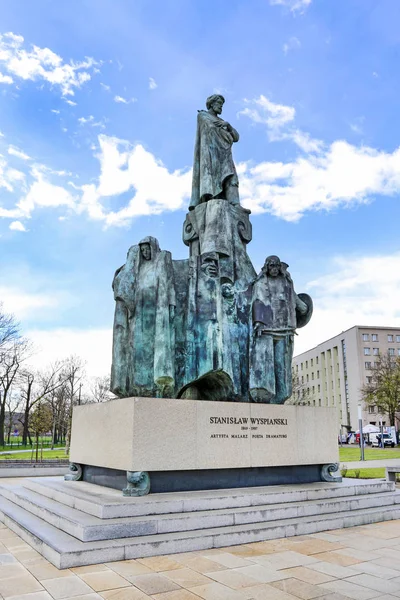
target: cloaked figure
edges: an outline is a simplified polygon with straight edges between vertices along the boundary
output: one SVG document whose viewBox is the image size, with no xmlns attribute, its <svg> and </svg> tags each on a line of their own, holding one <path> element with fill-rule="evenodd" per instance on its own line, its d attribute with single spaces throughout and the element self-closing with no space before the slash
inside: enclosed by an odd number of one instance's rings
<svg viewBox="0 0 400 600">
<path fill-rule="evenodd" d="M 250 396 L 252 401 L 277 404 L 282 404 L 292 395 L 292 373 L 291 368 L 293 353 L 293 343 L 295 330 L 306 325 L 311 318 L 313 307 L 311 298 L 306 294 L 296 295 L 291 277 L 287 270 L 288 265 L 280 260 L 278 256 L 269 256 L 266 260 L 264 265 L 253 286 L 252 301 L 252 316 L 253 330 L 250 359 Z"/>
<path fill-rule="evenodd" d="M 207 99 L 206 103 L 207 111 L 199 110 L 197 120 L 197 129 L 195 145 L 192 186 L 192 195 L 189 210 L 191 210 L 200 204 L 211 199 L 224 199 L 234 205 L 239 205 L 238 177 L 232 155 L 232 145 L 240 139 L 237 130 L 219 116 L 222 111 L 222 107 L 225 101 L 224 97 L 218 94 L 214 94 Z"/>
<path fill-rule="evenodd" d="M 113 354 L 111 378 L 111 390 L 120 397 L 136 396 L 153 397 L 173 397 L 175 384 L 175 332 L 174 328 L 175 296 L 173 266 L 170 252 L 160 250 L 157 239 L 149 236 L 129 249 L 126 264 L 116 271 L 113 282 L 114 297 L 116 302 L 114 323 Z"/>
</svg>

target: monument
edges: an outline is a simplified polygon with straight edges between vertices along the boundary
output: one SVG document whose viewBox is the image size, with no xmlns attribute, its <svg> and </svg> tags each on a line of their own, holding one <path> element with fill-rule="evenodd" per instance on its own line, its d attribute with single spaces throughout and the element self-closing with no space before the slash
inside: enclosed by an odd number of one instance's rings
<svg viewBox="0 0 400 600">
<path fill-rule="evenodd" d="M 153 491 L 172 491 L 324 480 L 327 476 L 326 465 L 337 461 L 335 410 L 308 407 L 282 406 L 292 393 L 292 370 L 293 340 L 297 329 L 306 325 L 312 316 L 313 306 L 310 296 L 296 293 L 287 263 L 270 254 L 258 276 L 247 253 L 247 245 L 252 241 L 251 212 L 240 205 L 239 183 L 231 148 L 240 138 L 236 129 L 220 117 L 225 99 L 216 93 L 206 100 L 206 110 L 198 111 L 191 200 L 183 226 L 183 241 L 189 250 L 189 258 L 174 261 L 169 252 L 161 249 L 155 237 L 145 237 L 129 249 L 126 263 L 116 271 L 112 285 L 115 299 L 111 389 L 120 398 L 104 405 L 79 407 L 74 410 L 71 450 L 72 469 L 70 477 L 123 489 L 125 495 L 141 495 Z M 117 449 L 104 453 L 96 440 L 112 432 L 118 439 Z"/>
</svg>

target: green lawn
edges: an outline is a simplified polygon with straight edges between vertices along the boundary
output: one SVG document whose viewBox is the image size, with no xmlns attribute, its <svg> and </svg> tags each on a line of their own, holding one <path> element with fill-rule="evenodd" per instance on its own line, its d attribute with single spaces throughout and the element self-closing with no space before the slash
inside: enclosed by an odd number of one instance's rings
<svg viewBox="0 0 400 600">
<path fill-rule="evenodd" d="M 27 460 L 31 460 L 32 457 L 35 461 L 36 453 L 35 449 L 32 456 L 32 452 L 24 452 L 4 454 L 0 454 L 0 460 L 20 460 L 18 459 Z M 43 459 L 65 459 L 69 458 L 65 454 L 64 450 L 60 449 L 51 450 L 47 450 L 43 449 Z M 39 461 L 40 459 L 40 448 L 39 450 Z"/>
<path fill-rule="evenodd" d="M 374 460 L 390 458 L 400 458 L 400 448 L 388 448 L 382 449 L 365 447 L 365 459 L 369 461 Z M 339 448 L 339 452 L 340 460 L 343 463 L 360 460 L 360 449 L 358 446 L 352 447 L 348 447 L 344 446 Z"/>
<path fill-rule="evenodd" d="M 343 470 L 341 475 L 350 478 L 357 478 L 358 473 L 358 478 L 362 479 L 366 479 L 385 478 L 385 468 L 363 468 L 355 470 L 349 469 L 345 475 Z"/>
</svg>

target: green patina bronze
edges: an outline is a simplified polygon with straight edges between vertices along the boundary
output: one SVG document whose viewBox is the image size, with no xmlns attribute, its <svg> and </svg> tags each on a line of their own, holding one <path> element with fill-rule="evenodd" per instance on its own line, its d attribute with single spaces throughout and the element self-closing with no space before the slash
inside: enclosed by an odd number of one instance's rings
<svg viewBox="0 0 400 600">
<path fill-rule="evenodd" d="M 247 244 L 252 240 L 252 227 L 249 219 L 250 211 L 240 206 L 239 183 L 232 155 L 232 145 L 239 140 L 238 131 L 220 117 L 224 100 L 219 94 L 207 98 L 207 111 L 199 111 L 195 147 L 191 203 L 183 227 L 183 242 L 189 247 L 189 259 L 173 261 L 169 252 L 161 251 L 156 238 L 148 237 L 129 249 L 126 263 L 114 274 L 113 289 L 116 303 L 114 324 L 111 390 L 120 397 L 137 396 L 260 402 L 281 404 L 291 396 L 291 366 L 295 329 L 308 323 L 312 313 L 312 300 L 307 294 L 296 294 L 286 264 L 275 256 L 268 257 L 258 277 L 247 253 Z"/>
</svg>

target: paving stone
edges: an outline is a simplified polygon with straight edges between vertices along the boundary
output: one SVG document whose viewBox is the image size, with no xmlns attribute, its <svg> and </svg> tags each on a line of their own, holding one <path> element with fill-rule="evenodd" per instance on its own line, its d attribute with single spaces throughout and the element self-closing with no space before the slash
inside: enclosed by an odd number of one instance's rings
<svg viewBox="0 0 400 600">
<path fill-rule="evenodd" d="M 391 594 L 400 597 L 400 582 L 396 582 L 395 580 L 388 580 L 382 579 L 373 575 L 363 573 L 358 575 L 347 578 L 346 581 L 360 585 L 365 587 L 371 590 L 375 590 L 379 592 Z"/>
<path fill-rule="evenodd" d="M 199 600 L 199 596 L 194 594 L 188 590 L 183 589 L 159 594 L 153 596 L 154 600 Z"/>
<path fill-rule="evenodd" d="M 354 558 L 353 557 L 344 555 L 339 552 L 338 553 L 334 552 L 325 552 L 313 555 L 318 561 L 327 562 L 335 564 L 342 566 L 351 566 L 358 563 L 363 562 L 362 560 Z"/>
<path fill-rule="evenodd" d="M 215 552 L 210 556 L 212 556 L 211 560 L 218 563 L 222 565 L 226 568 L 232 569 L 242 567 L 249 566 L 253 563 L 251 561 L 241 558 L 229 553 L 221 553 Z"/>
<path fill-rule="evenodd" d="M 132 583 L 138 588 L 145 593 L 149 595 L 154 595 L 159 593 L 171 591 L 176 590 L 181 587 L 163 575 L 156 573 L 146 574 L 137 576 L 132 579 Z"/>
<path fill-rule="evenodd" d="M 17 559 L 10 553 L 3 553 L 5 554 L 0 554 L 0 565 L 8 564 L 17 562 Z"/>
<path fill-rule="evenodd" d="M 68 570 L 71 572 L 77 575 L 81 575 L 82 574 L 98 572 L 107 570 L 108 566 L 104 564 L 99 564 L 101 565 L 91 565 L 79 567 L 74 567 Z"/>
<path fill-rule="evenodd" d="M 229 570 L 214 572 L 209 574 L 209 577 L 222 584 L 233 589 L 239 589 L 252 586 L 255 586 L 259 584 L 260 581 L 241 572 L 236 569 L 229 569 Z"/>
<path fill-rule="evenodd" d="M 137 559 L 137 562 L 142 564 L 151 569 L 151 570 L 156 572 L 165 571 L 173 569 L 178 569 L 182 567 L 180 563 L 166 556 L 155 556 L 153 557 Z"/>
<path fill-rule="evenodd" d="M 308 568 L 333 577 L 338 578 L 344 578 L 348 577 L 359 574 L 350 567 L 344 567 L 340 565 L 335 564 L 321 561 L 322 562 L 317 562 L 308 566 Z"/>
<path fill-rule="evenodd" d="M 298 566 L 302 566 L 317 563 L 316 558 L 292 551 L 286 551 L 261 557 L 255 557 L 253 560 L 258 563 L 277 570 L 285 569 Z"/>
<path fill-rule="evenodd" d="M 233 590 L 225 586 L 218 583 L 206 584 L 208 585 L 198 586 L 190 589 L 190 591 L 201 598 L 205 600 L 243 600 L 243 597 L 239 591 Z"/>
<path fill-rule="evenodd" d="M 110 569 L 109 570 L 96 572 L 80 574 L 79 577 L 95 591 L 97 592 L 126 587 L 131 586 L 130 582 L 125 579 L 115 572 Z"/>
<path fill-rule="evenodd" d="M 285 569 L 285 574 L 289 576 L 309 584 L 317 585 L 323 583 L 336 579 L 332 576 L 324 574 L 306 567 L 295 567 L 293 568 Z"/>
<path fill-rule="evenodd" d="M 92 593 L 93 591 L 90 587 L 77 576 L 73 575 L 65 578 L 55 578 L 42 581 L 42 584 L 55 600 L 60 600 Z"/>
<path fill-rule="evenodd" d="M 183 564 L 189 568 L 203 574 L 227 569 L 226 567 L 216 562 L 204 557 L 195 555 L 193 558 L 188 557 L 188 558 L 182 560 L 179 567 L 180 569 Z"/>
<path fill-rule="evenodd" d="M 344 580 L 337 580 L 325 583 L 320 585 L 321 589 L 324 589 L 328 591 L 335 592 L 353 599 L 354 600 L 370 600 L 371 598 L 375 598 L 380 594 L 375 590 L 370 590 L 366 588 L 351 582 Z"/>
<path fill-rule="evenodd" d="M 380 578 L 386 579 L 390 579 L 399 578 L 400 574 L 400 571 L 398 570 L 388 568 L 381 565 L 377 565 L 372 561 L 355 564 L 352 567 L 353 569 L 362 573 L 370 574 Z M 400 570 L 400 563 L 399 568 Z"/>
<path fill-rule="evenodd" d="M 34 577 L 40 581 L 42 580 L 63 577 L 71 576 L 72 572 L 68 569 L 62 570 L 58 569 L 47 561 L 43 560 L 41 562 L 25 563 L 25 567 Z"/>
<path fill-rule="evenodd" d="M 27 594 L 33 592 L 42 591 L 43 587 L 32 575 L 29 574 L 25 575 L 19 575 L 15 577 L 7 578 L 0 579 L 0 593 L 3 598 L 8 598 L 12 596 Z"/>
<path fill-rule="evenodd" d="M 243 600 L 297 600 L 296 597 L 291 595 L 276 588 L 269 584 L 261 584 L 256 586 L 247 588 L 243 588 L 240 592 L 242 595 Z"/>
<path fill-rule="evenodd" d="M 8 599 L 10 600 L 53 600 L 49 593 L 46 591 L 41 591 L 37 592 L 29 593 L 17 596 L 12 596 Z"/>
<path fill-rule="evenodd" d="M 325 591 L 315 585 L 311 585 L 302 581 L 292 578 L 284 580 L 271 583 L 272 586 L 284 592 L 292 595 L 303 600 L 310 600 L 324 595 Z"/>
<path fill-rule="evenodd" d="M 260 564 L 254 564 L 254 565 L 247 567 L 236 569 L 237 573 L 241 574 L 254 579 L 262 583 L 267 583 L 284 579 L 291 577 L 285 574 L 284 570 L 280 571 L 272 569 Z"/>
<path fill-rule="evenodd" d="M 318 553 L 327 552 L 340 549 L 344 546 L 339 543 L 331 542 L 323 540 L 313 539 L 312 539 L 298 543 L 295 543 L 293 549 L 298 553 L 309 555 L 314 555 Z"/>
<path fill-rule="evenodd" d="M 110 563 L 106 563 L 107 567 L 108 567 L 125 578 L 130 582 L 130 578 L 135 576 L 154 572 L 151 568 L 141 563 L 134 559 L 130 560 L 120 561 Z M 183 565 L 178 565 L 181 567 Z"/>
<path fill-rule="evenodd" d="M 212 583 L 211 574 L 209 578 L 189 568 L 185 567 L 180 569 L 175 569 L 161 573 L 163 575 L 176 583 L 182 587 L 186 588 L 190 588 L 195 586 L 208 584 Z"/>
<path fill-rule="evenodd" d="M 101 592 L 99 597 L 108 600 L 147 600 L 151 597 L 135 587 L 132 586 L 127 588 L 123 588 Z"/>
</svg>

